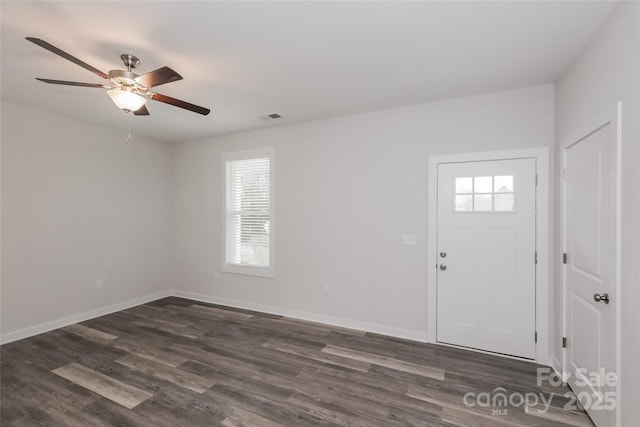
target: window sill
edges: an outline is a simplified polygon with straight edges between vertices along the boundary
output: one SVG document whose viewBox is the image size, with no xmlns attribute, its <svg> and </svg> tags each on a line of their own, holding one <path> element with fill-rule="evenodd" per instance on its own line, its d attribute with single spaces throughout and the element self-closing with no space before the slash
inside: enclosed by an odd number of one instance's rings
<svg viewBox="0 0 640 427">
<path fill-rule="evenodd" d="M 259 267 L 243 265 L 233 264 L 225 264 L 221 269 L 222 272 L 229 273 L 244 275 L 261 277 L 270 278 L 275 278 L 275 272 L 273 267 Z"/>
</svg>

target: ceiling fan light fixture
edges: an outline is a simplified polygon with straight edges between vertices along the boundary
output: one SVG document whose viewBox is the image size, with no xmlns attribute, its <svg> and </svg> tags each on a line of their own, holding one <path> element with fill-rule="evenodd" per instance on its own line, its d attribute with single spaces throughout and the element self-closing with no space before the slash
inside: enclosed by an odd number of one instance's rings
<svg viewBox="0 0 640 427">
<path fill-rule="evenodd" d="M 147 98 L 131 91 L 123 88 L 119 88 L 108 90 L 107 92 L 117 107 L 127 112 L 131 112 L 136 111 L 147 103 Z"/>
<path fill-rule="evenodd" d="M 165 66 L 141 75 L 136 74 L 131 70 L 137 67 L 140 62 L 135 56 L 128 54 L 120 55 L 127 70 L 110 70 L 108 74 L 103 72 L 43 40 L 35 37 L 26 37 L 27 40 L 85 69 L 110 82 L 110 85 L 37 78 L 44 83 L 74 86 L 106 89 L 116 106 L 126 112 L 134 112 L 138 116 L 149 116 L 149 111 L 144 107 L 149 99 L 203 115 L 209 115 L 210 109 L 164 95 L 152 92 L 148 92 L 149 88 L 181 80 L 182 76 L 170 68 Z"/>
</svg>

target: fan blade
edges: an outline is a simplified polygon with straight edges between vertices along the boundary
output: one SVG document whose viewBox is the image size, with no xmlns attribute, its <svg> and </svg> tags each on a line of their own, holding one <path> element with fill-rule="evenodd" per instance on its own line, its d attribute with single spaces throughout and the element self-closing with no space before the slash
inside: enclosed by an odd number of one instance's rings
<svg viewBox="0 0 640 427">
<path fill-rule="evenodd" d="M 106 85 L 90 83 L 74 82 L 70 81 L 54 80 L 50 79 L 36 78 L 36 80 L 51 84 L 67 85 L 74 86 L 86 87 L 99 88 L 109 89 L 110 87 Z"/>
<path fill-rule="evenodd" d="M 149 88 L 176 81 L 182 80 L 182 76 L 181 76 L 171 68 L 165 66 L 156 70 L 147 73 L 140 76 L 135 79 L 136 82 L 147 88 Z"/>
<path fill-rule="evenodd" d="M 134 115 L 139 116 L 146 116 L 150 115 L 148 109 L 144 105 L 136 111 L 135 110 Z"/>
<path fill-rule="evenodd" d="M 26 37 L 26 39 L 37 45 L 70 61 L 84 68 L 105 79 L 109 78 L 107 74 L 97 69 L 67 53 L 45 41 L 38 38 L 30 37 Z"/>
<path fill-rule="evenodd" d="M 199 114 L 206 115 L 210 113 L 210 109 L 199 106 L 180 100 L 156 93 L 149 94 L 153 100 L 161 102 L 185 109 L 195 112 Z"/>
</svg>

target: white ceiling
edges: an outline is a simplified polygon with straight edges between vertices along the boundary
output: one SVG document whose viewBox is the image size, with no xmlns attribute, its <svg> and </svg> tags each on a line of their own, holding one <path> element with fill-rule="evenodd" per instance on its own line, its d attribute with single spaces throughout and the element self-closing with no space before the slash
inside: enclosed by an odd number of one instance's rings
<svg viewBox="0 0 640 427">
<path fill-rule="evenodd" d="M 1 1 L 1 93 L 2 99 L 125 130 L 128 115 L 117 109 L 102 89 L 47 85 L 33 79 L 37 77 L 95 83 L 106 82 L 95 75 L 23 39 L 27 36 L 39 37 L 103 71 L 124 68 L 119 55 L 131 52 L 143 61 L 136 71 L 140 74 L 167 65 L 182 75 L 184 80 L 157 87 L 157 92 L 211 108 L 211 115 L 203 116 L 157 102 L 149 102 L 150 117 L 131 117 L 134 133 L 159 140 L 177 142 L 259 128 L 554 82 L 606 18 L 614 2 L 574 2 L 268 2 L 111 2 L 95 1 L 17 2 Z M 284 118 L 267 122 L 261 117 L 277 111 Z"/>
</svg>

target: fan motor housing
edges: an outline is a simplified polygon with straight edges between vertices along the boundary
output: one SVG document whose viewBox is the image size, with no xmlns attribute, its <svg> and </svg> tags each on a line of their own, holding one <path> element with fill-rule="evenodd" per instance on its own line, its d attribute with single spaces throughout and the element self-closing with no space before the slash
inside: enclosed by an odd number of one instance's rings
<svg viewBox="0 0 640 427">
<path fill-rule="evenodd" d="M 133 91 L 140 93 L 146 93 L 147 88 L 141 85 L 134 80 L 138 77 L 138 74 L 129 71 L 123 70 L 110 70 L 108 74 L 109 76 L 109 80 L 117 87 L 124 88 L 128 88 Z"/>
<path fill-rule="evenodd" d="M 108 74 L 109 75 L 109 79 L 113 81 L 114 83 L 119 82 L 124 83 L 135 84 L 135 80 L 138 76 L 137 74 L 124 70 L 110 70 Z"/>
</svg>

